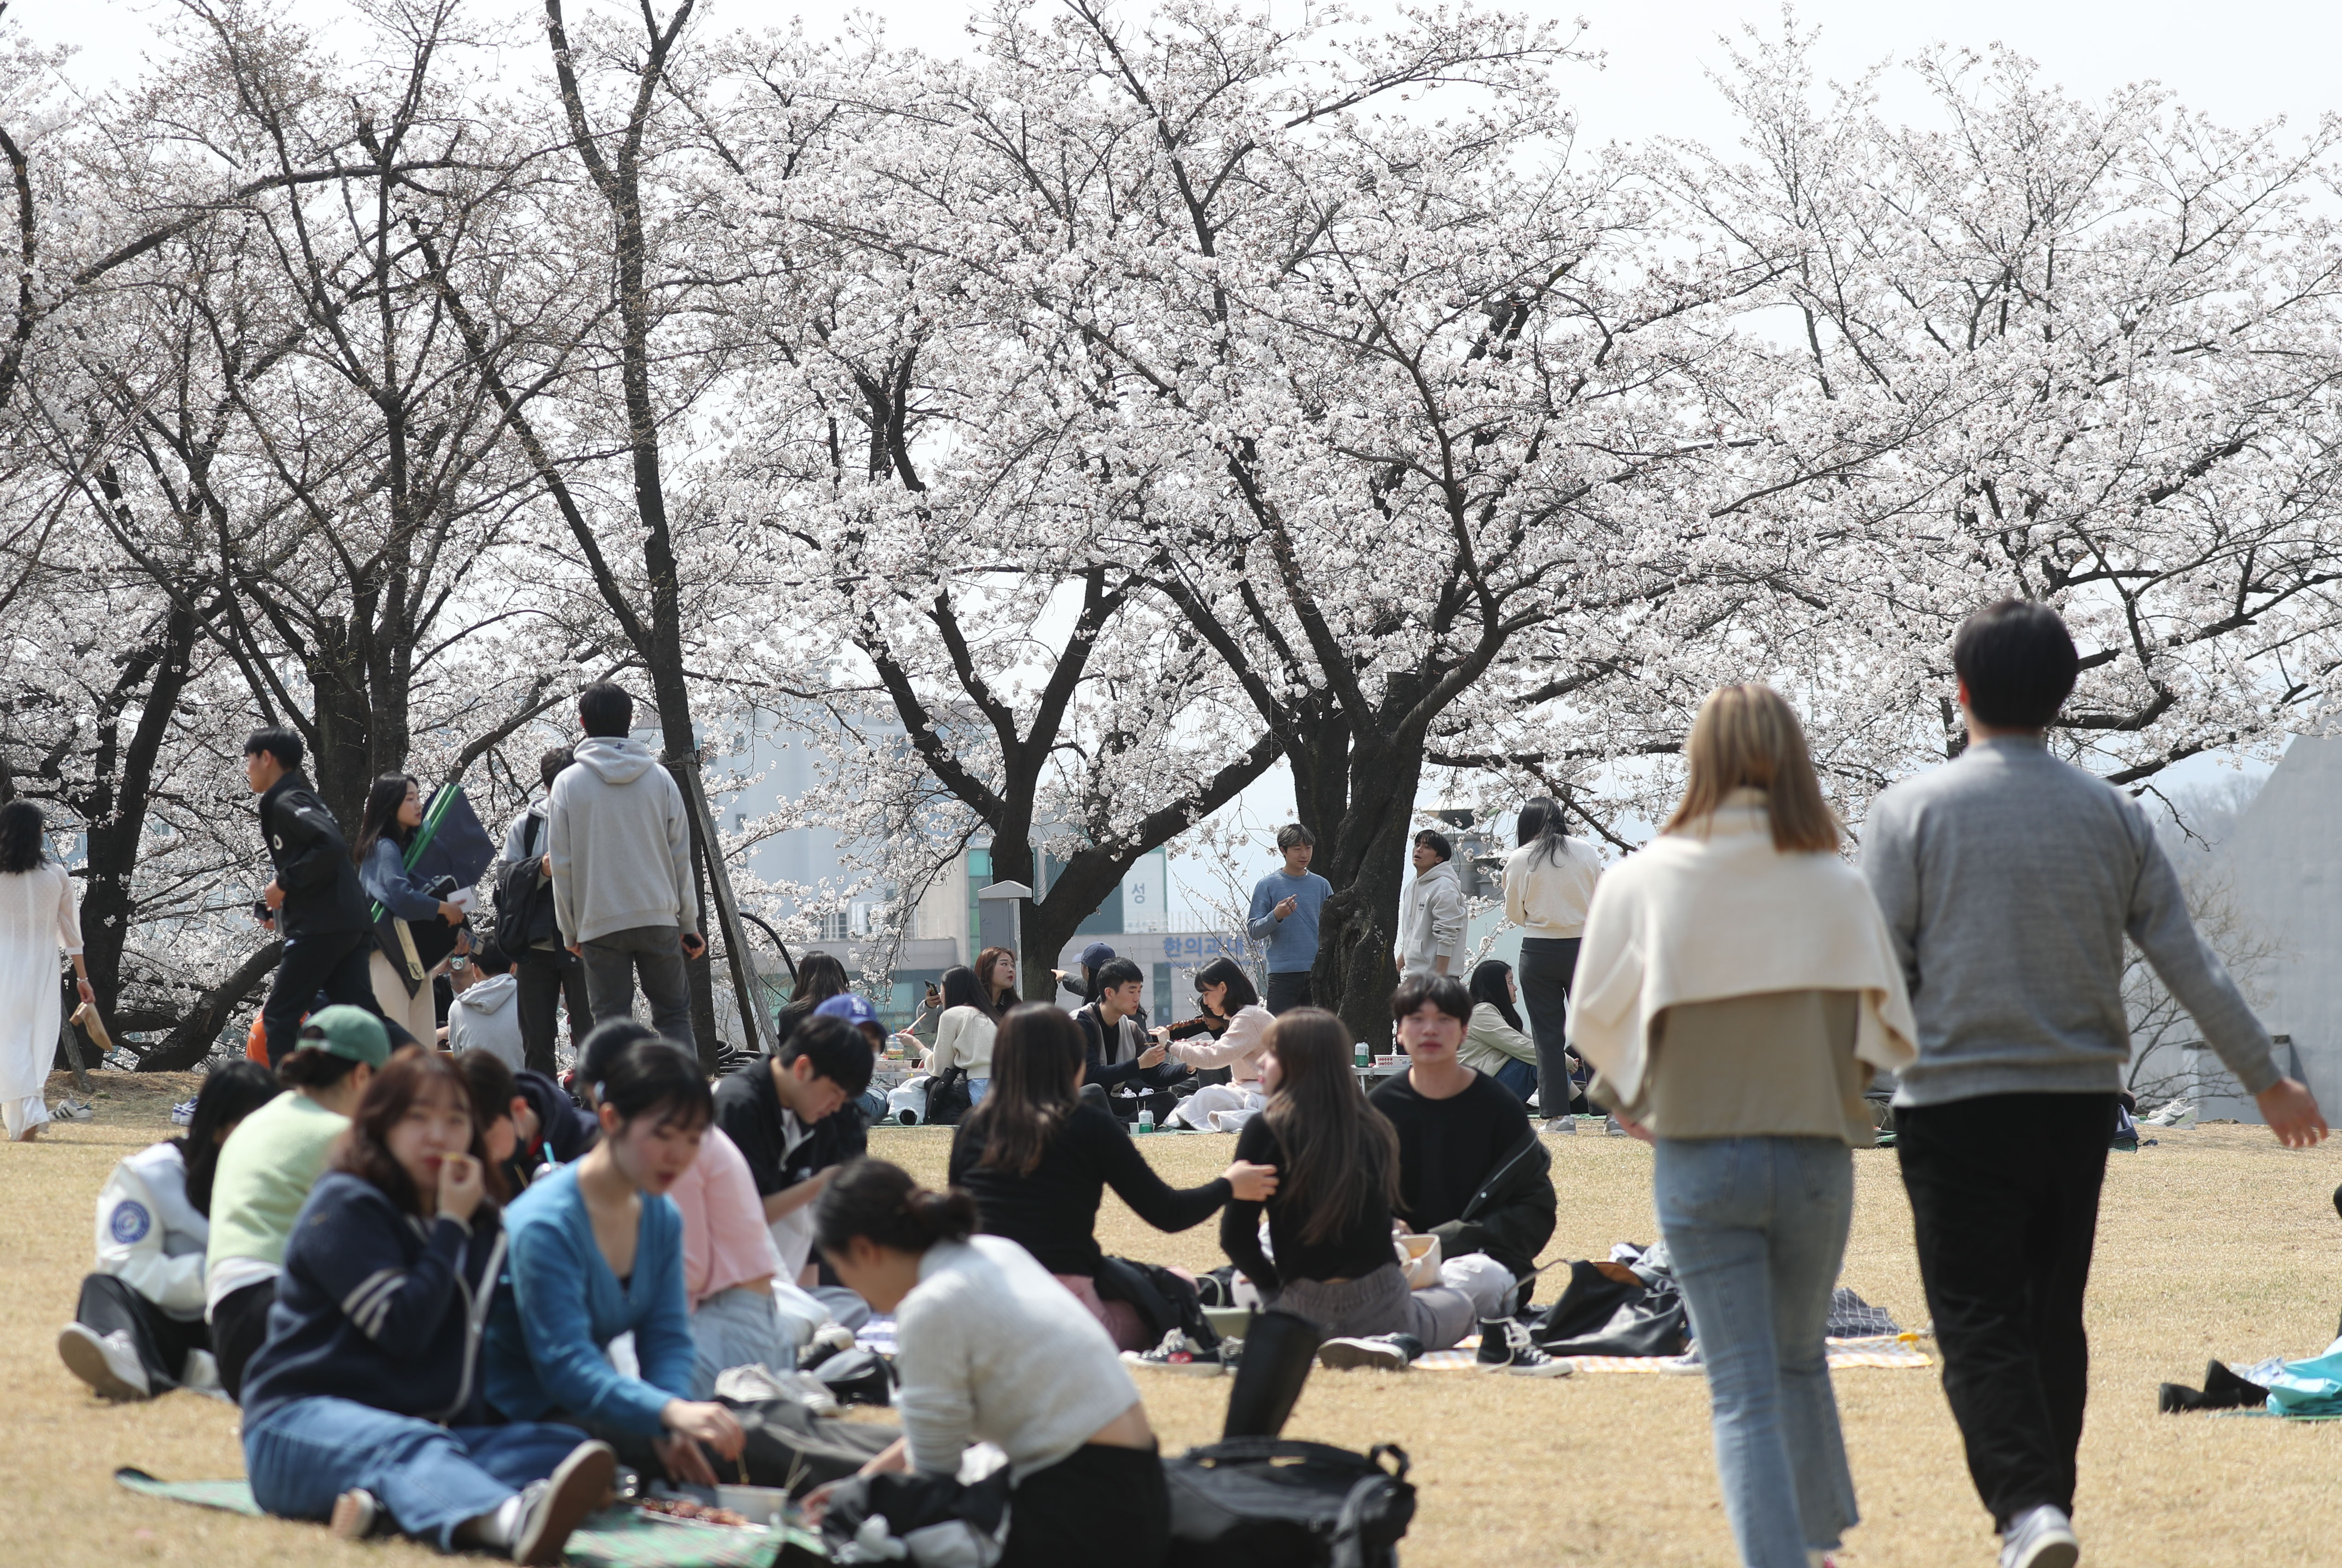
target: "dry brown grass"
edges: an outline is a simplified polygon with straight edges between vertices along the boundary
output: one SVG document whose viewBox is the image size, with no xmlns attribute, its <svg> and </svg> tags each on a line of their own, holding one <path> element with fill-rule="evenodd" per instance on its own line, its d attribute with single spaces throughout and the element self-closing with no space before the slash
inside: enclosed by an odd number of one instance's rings
<svg viewBox="0 0 2342 1568">
<path fill-rule="evenodd" d="M 2266 1564 L 2332 1563 L 2342 1533 L 2342 1425 L 2156 1416 L 2155 1383 L 2193 1380 L 2206 1358 L 2315 1353 L 2329 1341 L 2342 1298 L 2342 1235 L 2327 1196 L 2342 1167 L 2329 1154 L 2287 1154 L 2257 1129 L 2212 1128 L 2164 1135 L 2160 1146 L 2112 1160 L 2091 1303 L 2096 1390 L 2077 1514 L 2091 1562 L 2177 1568 L 2245 1558 Z M 1 1562 L 110 1568 L 121 1563 L 423 1565 L 432 1555 L 412 1546 L 342 1547 L 314 1527 L 234 1518 L 135 1498 L 111 1484 L 113 1468 L 130 1463 L 175 1479 L 240 1473 L 232 1408 L 183 1393 L 141 1407 L 105 1407 L 62 1371 L 52 1346 L 89 1257 L 92 1200 L 114 1158 L 167 1132 L 166 1107 L 186 1082 L 100 1075 L 99 1119 L 0 1151 L 0 1384 L 14 1394 L 0 1420 L 8 1464 L 0 1474 Z M 1703 1386 L 1697 1379 L 1596 1375 L 1548 1383 L 1466 1373 L 1320 1374 L 1305 1393 L 1289 1433 L 1356 1447 L 1396 1440 L 1415 1456 L 1421 1509 L 1404 1556 L 1412 1566 L 1585 1563 L 1727 1564 L 1734 1561 L 1710 1464 Z M 1853 1533 L 1847 1563 L 1868 1568 L 1989 1564 L 1993 1548 L 1933 1372 L 1853 1371 L 1837 1380 L 1866 1523 Z M 1646 1150 L 1626 1141 L 1585 1137 L 1556 1147 L 1563 1222 L 1547 1257 L 1603 1254 L 1615 1240 L 1651 1237 Z M 1858 1206 L 1845 1281 L 1910 1324 L 1925 1317 L 1891 1154 L 1857 1155 Z M 1216 1436 L 1226 1383 L 1146 1374 L 1146 1405 L 1169 1448 Z M 1210 1225 L 1175 1238 L 1156 1235 L 1109 1196 L 1100 1232 L 1108 1250 L 1202 1268 L 1217 1261 Z M 1233 1139 L 1166 1136 L 1146 1151 L 1174 1182 L 1203 1181 L 1228 1158 Z M 921 1131 L 877 1134 L 873 1148 L 932 1181 L 941 1175 L 949 1134 Z"/>
</svg>

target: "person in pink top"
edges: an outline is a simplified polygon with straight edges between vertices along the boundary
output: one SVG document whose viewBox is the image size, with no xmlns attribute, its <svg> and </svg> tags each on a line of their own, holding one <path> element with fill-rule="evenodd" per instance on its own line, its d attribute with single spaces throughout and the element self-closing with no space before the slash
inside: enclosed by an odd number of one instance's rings
<svg viewBox="0 0 2342 1568">
<path fill-rule="evenodd" d="M 747 1163 L 738 1147 L 719 1129 L 710 1125 L 704 1135 L 698 1157 L 666 1193 L 681 1213 L 684 1234 L 684 1276 L 697 1356 L 692 1397 L 709 1398 L 717 1374 L 735 1366 L 760 1363 L 780 1372 L 796 1367 L 796 1347 L 777 1312 L 773 1283 L 781 1267 Z"/>
<path fill-rule="evenodd" d="M 1199 1070 L 1229 1068 L 1230 1083 L 1205 1086 L 1176 1106 L 1167 1120 L 1200 1131 L 1235 1132 L 1266 1104 L 1260 1089 L 1258 1059 L 1274 1021 L 1242 967 L 1224 955 L 1196 972 L 1195 979 L 1198 998 L 1207 1014 L 1228 1020 L 1216 1038 L 1193 1042 L 1168 1040 L 1166 1029 L 1156 1029 L 1172 1056 Z"/>
</svg>

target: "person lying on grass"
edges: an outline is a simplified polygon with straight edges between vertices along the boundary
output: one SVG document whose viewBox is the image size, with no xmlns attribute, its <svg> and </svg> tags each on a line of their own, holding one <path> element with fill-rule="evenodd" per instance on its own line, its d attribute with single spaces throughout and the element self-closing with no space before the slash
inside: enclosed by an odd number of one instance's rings
<svg viewBox="0 0 2342 1568">
<path fill-rule="evenodd" d="M 666 1193 L 695 1161 L 713 1113 L 709 1089 L 694 1061 L 660 1037 L 636 1040 L 597 1065 L 593 1090 L 602 1132 L 601 1141 L 579 1160 L 539 1178 L 508 1210 L 510 1288 L 495 1296 L 487 1333 L 485 1385 L 491 1406 L 516 1422 L 561 1418 L 622 1440 L 646 1441 L 670 1480 L 706 1485 L 716 1480 L 701 1443 L 736 1459 L 746 1442 L 741 1427 L 727 1408 L 692 1398 L 696 1355 L 686 1293 L 683 1223 Z M 612 1366 L 606 1347 L 631 1333 L 640 1376 L 628 1376 Z"/>
<path fill-rule="evenodd" d="M 530 1422 L 495 1424 L 483 1399 L 479 1373 L 483 1321 L 506 1248 L 496 1202 L 503 1181 L 486 1160 L 466 1083 L 451 1057 L 407 1050 L 373 1077 L 294 1227 L 276 1286 L 268 1339 L 252 1359 L 245 1380 L 243 1440 L 253 1497 L 271 1514 L 329 1522 L 335 1535 L 354 1540 L 393 1527 L 448 1551 L 465 1546 L 498 1551 L 525 1564 L 556 1564 L 569 1533 L 608 1493 L 616 1467 L 613 1450 L 569 1426 Z"/>
</svg>

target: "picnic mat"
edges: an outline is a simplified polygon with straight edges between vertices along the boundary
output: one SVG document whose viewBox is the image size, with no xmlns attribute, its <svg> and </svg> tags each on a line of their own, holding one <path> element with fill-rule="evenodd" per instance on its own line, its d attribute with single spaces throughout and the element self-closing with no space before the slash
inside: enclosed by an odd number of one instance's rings
<svg viewBox="0 0 2342 1568">
<path fill-rule="evenodd" d="M 596 1513 L 573 1533 L 565 1547 L 565 1562 L 576 1568 L 772 1568 L 786 1546 L 822 1553 L 819 1538 L 796 1529 L 770 1532 L 668 1520 L 651 1516 L 628 1506 Z M 245 1480 L 165 1482 L 133 1467 L 115 1471 L 116 1482 L 143 1495 L 253 1516 L 262 1515 Z"/>
<path fill-rule="evenodd" d="M 1829 1367 L 1834 1371 L 1853 1368 L 1922 1368 L 1934 1364 L 1931 1357 L 1918 1347 L 1917 1334 L 1902 1334 L 1827 1340 Z M 1578 1373 L 1702 1374 L 1701 1363 L 1696 1355 L 1669 1357 L 1571 1356 Z M 1476 1366 L 1477 1335 L 1468 1337 L 1456 1349 L 1426 1353 L 1412 1364 L 1425 1370 L 1456 1370 Z"/>
</svg>

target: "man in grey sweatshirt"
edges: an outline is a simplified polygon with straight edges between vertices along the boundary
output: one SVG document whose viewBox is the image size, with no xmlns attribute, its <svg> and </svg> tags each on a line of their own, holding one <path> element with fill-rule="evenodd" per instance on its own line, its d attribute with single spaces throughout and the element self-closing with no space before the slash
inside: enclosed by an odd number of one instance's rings
<svg viewBox="0 0 2342 1568">
<path fill-rule="evenodd" d="M 2327 1132 L 2313 1096 L 2274 1065 L 2267 1034 L 2187 915 L 2180 882 L 2137 804 L 2095 776 L 2049 755 L 2045 737 L 2077 678 L 2078 657 L 2064 622 L 2047 605 L 2006 599 L 1968 618 L 1952 647 L 1968 746 L 1954 762 L 1888 789 L 1871 808 L 1861 863 L 1898 948 L 1918 1024 L 1918 1060 L 1903 1073 L 1896 1102 L 1897 1144 L 1948 1399 L 1962 1433 L 1972 1477 L 2003 1538 L 2002 1568 L 2069 1568 L 2079 1553 L 2070 1521 L 2088 1376 L 2083 1308 L 2101 1184 L 2130 1044 L 2120 984 L 2126 936 L 2137 944 L 2288 1147 L 2307 1146 Z"/>
<path fill-rule="evenodd" d="M 631 1016 L 637 978 L 652 1011 L 652 1026 L 670 1041 L 694 1049 L 684 962 L 703 953 L 691 868 L 689 823 L 679 788 L 647 744 L 630 738 L 632 698 L 614 683 L 596 683 L 580 694 L 579 717 L 586 737 L 575 749 L 575 762 L 554 780 L 546 810 L 556 924 L 564 944 L 582 957 L 595 1023 Z"/>
</svg>

